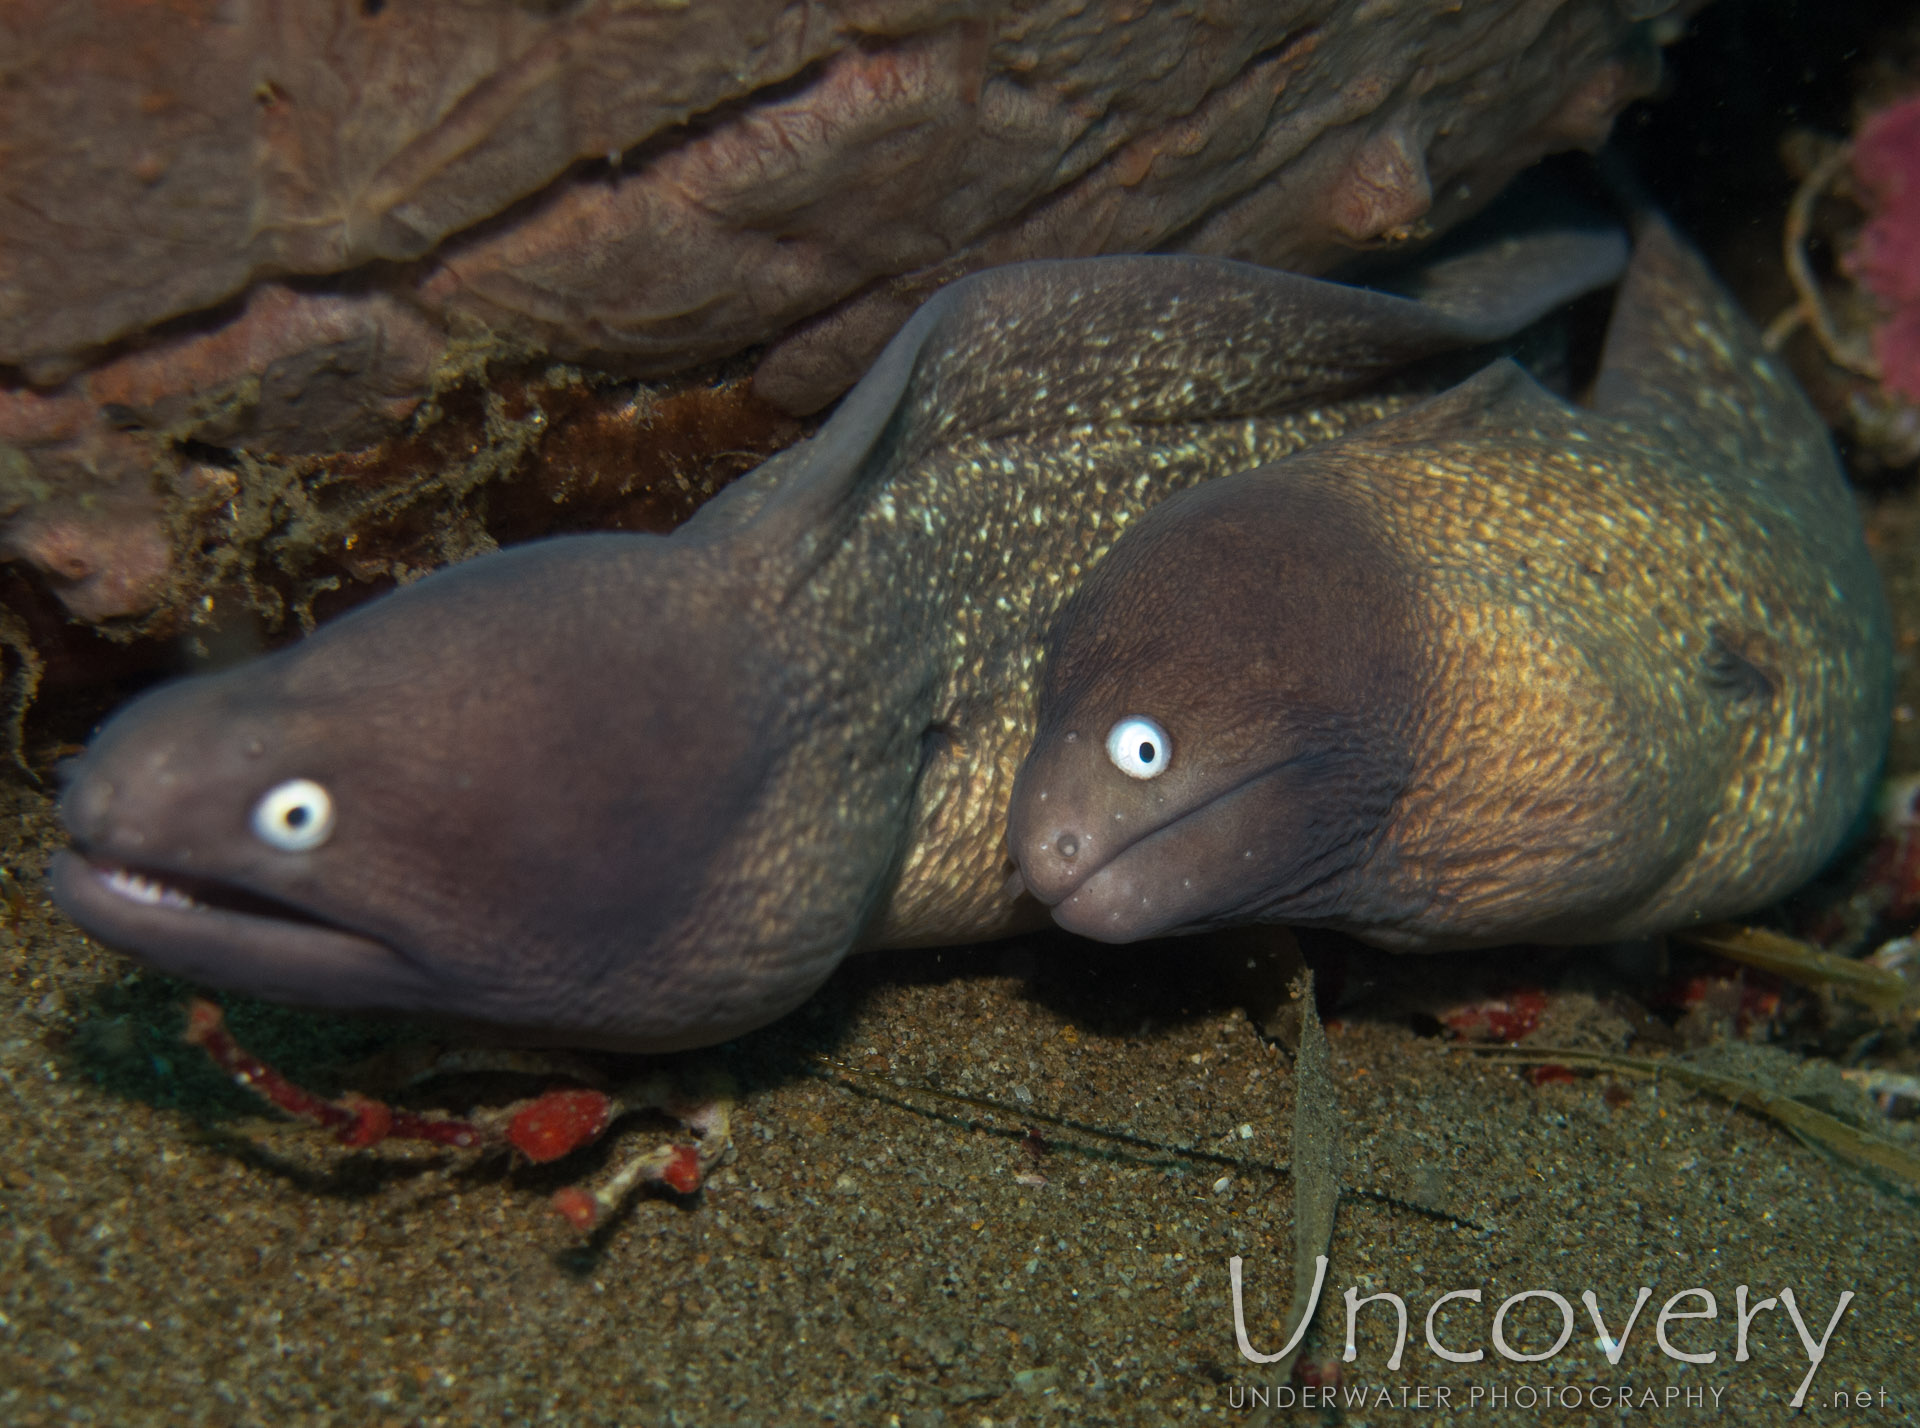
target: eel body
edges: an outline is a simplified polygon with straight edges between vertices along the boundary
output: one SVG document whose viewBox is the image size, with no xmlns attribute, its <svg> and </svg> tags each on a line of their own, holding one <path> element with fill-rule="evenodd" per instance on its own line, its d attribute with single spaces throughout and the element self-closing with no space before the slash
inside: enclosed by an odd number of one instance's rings
<svg viewBox="0 0 1920 1428">
<path fill-rule="evenodd" d="M 1866 800 L 1885 752 L 1891 694 L 1889 617 L 1825 428 L 1697 258 L 1659 220 L 1647 219 L 1615 305 L 1596 383 L 1584 408 L 1561 401 L 1505 360 L 1450 391 L 1351 434 L 1168 500 L 1135 524 L 1063 612 L 1050 640 L 1038 734 L 1010 807 L 1010 838 L 1026 886 L 1075 932 L 1119 941 L 1254 919 L 1331 926 L 1396 949 L 1631 938 L 1752 910 L 1794 889 L 1835 852 Z"/>
<path fill-rule="evenodd" d="M 737 483 L 673 535 L 563 537 L 477 558 L 378 599 L 282 653 L 150 692 L 109 721 L 74 770 L 61 807 L 74 843 L 50 872 L 57 900 L 86 931 L 152 965 L 218 986 L 307 1005 L 420 1012 L 503 1026 L 550 1043 L 661 1051 L 713 1042 L 771 1020 L 805 999 L 850 949 L 987 939 L 1046 918 L 1043 908 L 1010 894 L 1004 818 L 1015 775 L 1032 739 L 1043 638 L 1061 604 L 1131 522 L 1171 493 L 1338 436 L 1445 388 L 1434 367 L 1617 277 L 1626 249 L 1616 232 L 1544 226 L 1429 266 L 1412 296 L 1394 296 L 1211 259 L 1123 258 L 1002 268 L 952 286 L 923 308 L 818 434 Z"/>
</svg>

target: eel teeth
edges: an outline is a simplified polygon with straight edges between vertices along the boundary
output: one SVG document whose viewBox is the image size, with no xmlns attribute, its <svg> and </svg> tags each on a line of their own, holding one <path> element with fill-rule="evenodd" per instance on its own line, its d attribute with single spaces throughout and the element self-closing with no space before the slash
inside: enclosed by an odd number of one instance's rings
<svg viewBox="0 0 1920 1428">
<path fill-rule="evenodd" d="M 116 868 L 99 870 L 100 878 L 110 890 L 123 897 L 146 905 L 188 909 L 204 906 L 186 894 L 159 881 L 128 869 Z"/>
</svg>

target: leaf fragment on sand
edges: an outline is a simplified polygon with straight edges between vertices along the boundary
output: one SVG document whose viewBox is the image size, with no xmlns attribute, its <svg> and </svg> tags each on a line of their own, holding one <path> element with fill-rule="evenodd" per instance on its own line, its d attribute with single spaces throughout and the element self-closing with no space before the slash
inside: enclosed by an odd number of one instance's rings
<svg viewBox="0 0 1920 1428">
<path fill-rule="evenodd" d="M 1817 990 L 1828 989 L 1882 1013 L 1894 1013 L 1914 997 L 1914 988 L 1898 972 L 1861 960 L 1830 954 L 1798 939 L 1764 929 L 1723 923 L 1674 934 L 1679 940 L 1716 952 L 1733 960 Z"/>
<path fill-rule="evenodd" d="M 1869 1133 L 1810 1105 L 1746 1079 L 1713 1071 L 1683 1061 L 1633 1057 L 1570 1048 L 1520 1047 L 1474 1044 L 1457 1049 L 1528 1064 L 1558 1064 L 1659 1078 L 1666 1076 L 1739 1105 L 1753 1108 L 1817 1147 L 1826 1150 L 1857 1167 L 1880 1172 L 1911 1191 L 1920 1192 L 1920 1153 L 1889 1139 Z"/>
<path fill-rule="evenodd" d="M 1295 1062 L 1291 1162 L 1294 1199 L 1295 1253 L 1293 1295 L 1286 1319 L 1287 1339 L 1294 1347 L 1268 1371 L 1275 1386 L 1287 1383 L 1304 1342 L 1304 1334 L 1294 1343 L 1303 1318 L 1316 1303 L 1322 1259 L 1329 1254 L 1341 1188 L 1342 1157 L 1338 1107 L 1331 1070 L 1329 1046 L 1315 1008 L 1312 973 L 1308 970 L 1293 985 L 1300 1012 L 1300 1040 Z M 1264 1409 L 1248 1421 L 1248 1428 L 1262 1428 L 1271 1421 L 1271 1409 Z"/>
</svg>

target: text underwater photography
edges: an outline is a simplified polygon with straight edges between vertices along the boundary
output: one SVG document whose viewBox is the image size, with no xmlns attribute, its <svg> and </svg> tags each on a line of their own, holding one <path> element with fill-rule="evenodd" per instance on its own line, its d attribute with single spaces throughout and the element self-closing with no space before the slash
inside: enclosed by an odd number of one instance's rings
<svg viewBox="0 0 1920 1428">
<path fill-rule="evenodd" d="M 1344 1317 L 1344 1348 L 1283 1383 L 1234 1381 L 1225 1394 L 1228 1409 L 1333 1410 L 1384 1416 L 1411 1414 L 1472 1422 L 1476 1413 L 1511 1409 L 1547 1417 L 1599 1411 L 1624 1419 L 1679 1414 L 1711 1418 L 1740 1411 L 1739 1385 L 1635 1381 L 1633 1356 L 1653 1351 L 1678 1364 L 1711 1365 L 1726 1352 L 1740 1365 L 1756 1357 L 1751 1331 L 1760 1316 L 1779 1310 L 1792 1324 L 1805 1367 L 1787 1407 L 1868 1415 L 1896 1422 L 1908 1405 L 1885 1386 L 1815 1387 L 1815 1377 L 1859 1295 L 1844 1289 L 1821 1330 L 1818 1316 L 1789 1285 L 1764 1296 L 1745 1283 L 1734 1286 L 1731 1314 L 1721 1314 L 1722 1295 L 1700 1285 L 1667 1296 L 1646 1327 L 1641 1315 L 1655 1299 L 1653 1287 L 1640 1285 L 1617 1330 L 1595 1289 L 1579 1291 L 1585 1322 L 1567 1297 L 1554 1289 L 1526 1289 L 1507 1295 L 1493 1308 L 1490 1321 L 1455 1306 L 1484 1306 L 1488 1298 L 1480 1287 L 1452 1289 L 1432 1299 L 1421 1325 L 1426 1351 L 1440 1363 L 1528 1366 L 1561 1360 L 1560 1371 L 1581 1381 L 1557 1382 L 1531 1377 L 1523 1366 L 1486 1382 L 1394 1382 L 1408 1355 L 1410 1318 L 1419 1308 L 1392 1290 L 1347 1287 L 1327 1306 L 1339 1308 L 1321 1334 Z M 1265 1353 L 1249 1339 L 1246 1305 L 1255 1268 L 1236 1255 L 1228 1261 L 1235 1338 L 1241 1359 L 1257 1365 L 1292 1361 L 1321 1307 L 1329 1260 L 1318 1255 L 1307 1310 L 1286 1342 Z M 1377 1306 L 1369 1350 L 1364 1352 L 1355 1341 L 1368 1306 Z M 1681 1329 L 1682 1321 L 1712 1321 L 1715 1328 Z M 1522 1306 L 1537 1302 L 1539 1312 L 1530 1316 Z M 1575 1342 L 1588 1324 L 1592 1337 Z"/>
</svg>

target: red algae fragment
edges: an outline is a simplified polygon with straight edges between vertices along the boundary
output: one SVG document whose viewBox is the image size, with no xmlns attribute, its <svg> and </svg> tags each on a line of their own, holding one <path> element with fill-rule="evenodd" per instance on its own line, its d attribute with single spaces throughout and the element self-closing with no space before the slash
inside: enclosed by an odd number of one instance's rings
<svg viewBox="0 0 1920 1428">
<path fill-rule="evenodd" d="M 1548 995 L 1538 988 L 1514 991 L 1504 998 L 1491 998 L 1459 1006 L 1441 1018 L 1444 1025 L 1457 1037 L 1464 1040 L 1510 1042 L 1523 1038 L 1538 1026 L 1548 1006 Z"/>
<path fill-rule="evenodd" d="M 189 1005 L 185 1041 L 200 1048 L 238 1083 L 287 1114 L 336 1131 L 339 1142 L 353 1148 L 365 1148 L 389 1138 L 419 1139 L 461 1148 L 479 1145 L 484 1137 L 479 1127 L 465 1121 L 398 1112 L 378 1101 L 352 1094 L 332 1101 L 302 1087 L 238 1045 L 225 1023 L 223 1011 L 214 1003 L 197 997 Z"/>
<path fill-rule="evenodd" d="M 1688 976 L 1659 991 L 1653 999 L 1656 1005 L 1677 1009 L 1700 1024 L 1704 1039 L 1710 1040 L 1719 1033 L 1706 1030 L 1716 1026 L 1730 1026 L 1734 1034 L 1745 1039 L 1775 1021 L 1780 1015 L 1783 997 L 1764 975 L 1736 965 L 1729 971 L 1717 971 Z"/>
<path fill-rule="evenodd" d="M 661 1181 L 678 1193 L 689 1194 L 699 1187 L 705 1173 L 697 1150 L 689 1145 L 675 1148 L 661 1172 Z"/>
<path fill-rule="evenodd" d="M 613 1103 L 604 1093 L 591 1090 L 560 1090 L 547 1093 L 520 1110 L 511 1120 L 506 1137 L 512 1146 L 536 1164 L 559 1159 L 598 1138 L 611 1120 Z"/>
<path fill-rule="evenodd" d="M 381 1102 L 350 1093 L 341 1098 L 339 1104 L 358 1113 L 357 1119 L 338 1136 L 342 1144 L 355 1148 L 369 1146 L 387 1138 L 393 1132 L 394 1114 L 391 1108 Z"/>
<path fill-rule="evenodd" d="M 600 1209 L 593 1195 L 576 1186 L 570 1186 L 554 1193 L 550 1202 L 555 1210 L 582 1232 L 592 1229 L 599 1220 Z"/>
<path fill-rule="evenodd" d="M 568 1186 L 552 1196 L 551 1205 L 580 1231 L 594 1229 L 640 1184 L 659 1184 L 682 1196 L 698 1191 L 710 1170 L 731 1150 L 729 1096 L 723 1087 L 697 1098 L 682 1094 L 667 1075 L 650 1072 L 613 1095 L 589 1088 L 565 1087 L 498 1109 L 477 1109 L 469 1119 L 406 1111 L 353 1092 L 332 1100 L 305 1089 L 239 1045 L 226 1026 L 220 1007 L 198 997 L 189 1003 L 185 1041 L 200 1048 L 238 1083 L 289 1115 L 335 1131 L 340 1144 L 361 1150 L 390 1139 L 426 1141 L 460 1149 L 507 1147 L 535 1163 L 554 1162 L 597 1141 L 617 1118 L 631 1110 L 653 1109 L 677 1118 L 698 1138 L 692 1144 L 669 1142 L 624 1156 L 597 1190 Z"/>
</svg>

